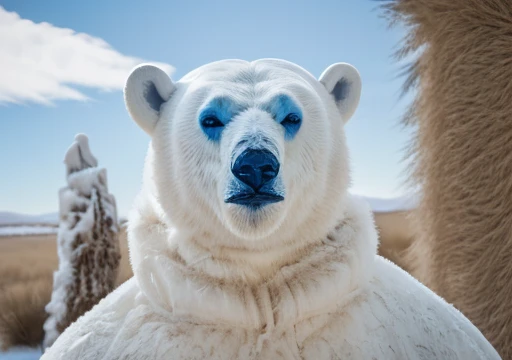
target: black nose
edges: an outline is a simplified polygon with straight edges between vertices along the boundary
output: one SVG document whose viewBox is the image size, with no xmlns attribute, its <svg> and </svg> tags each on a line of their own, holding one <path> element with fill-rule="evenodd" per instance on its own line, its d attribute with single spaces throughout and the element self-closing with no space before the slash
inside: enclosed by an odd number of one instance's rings
<svg viewBox="0 0 512 360">
<path fill-rule="evenodd" d="M 242 182 L 249 186 L 254 190 L 257 191 L 266 184 L 270 182 L 277 177 L 280 165 L 276 157 L 269 150 L 253 149 L 247 149 L 240 154 L 236 159 L 231 169 L 234 176 Z"/>
</svg>

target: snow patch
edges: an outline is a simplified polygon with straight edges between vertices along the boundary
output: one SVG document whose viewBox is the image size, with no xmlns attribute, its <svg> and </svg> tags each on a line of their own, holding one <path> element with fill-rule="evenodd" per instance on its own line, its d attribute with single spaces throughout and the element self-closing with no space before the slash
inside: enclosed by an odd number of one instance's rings
<svg viewBox="0 0 512 360">
<path fill-rule="evenodd" d="M 40 358 L 42 354 L 41 350 L 36 348 L 22 347 L 14 347 L 5 352 L 0 352 L 0 360 L 36 360 Z"/>
<path fill-rule="evenodd" d="M 392 198 L 381 198 L 369 197 L 358 195 L 354 195 L 354 196 L 362 199 L 369 203 L 371 208 L 374 213 L 384 213 L 404 211 L 408 211 L 412 210 L 416 208 L 418 204 L 418 197 L 415 195 L 405 195 L 400 197 Z"/>
<path fill-rule="evenodd" d="M 66 164 L 67 175 L 68 175 L 75 171 L 79 171 L 84 169 L 98 166 L 97 160 L 92 154 L 89 146 L 88 137 L 84 134 L 77 134 L 73 143 L 68 149 L 65 155 L 64 163 Z"/>
<path fill-rule="evenodd" d="M 0 226 L 0 237 L 11 236 L 35 235 L 54 234 L 58 233 L 58 228 L 50 226 Z"/>
</svg>

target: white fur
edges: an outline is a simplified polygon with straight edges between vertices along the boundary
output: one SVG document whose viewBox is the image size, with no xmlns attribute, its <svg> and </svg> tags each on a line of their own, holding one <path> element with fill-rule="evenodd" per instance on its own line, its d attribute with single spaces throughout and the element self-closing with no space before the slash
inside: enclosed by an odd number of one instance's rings
<svg viewBox="0 0 512 360">
<path fill-rule="evenodd" d="M 150 107 L 144 97 L 144 93 L 145 87 L 149 84 L 153 84 L 164 101 L 168 100 L 175 89 L 174 85 L 166 73 L 162 70 L 155 66 L 147 64 L 141 64 L 134 69 L 127 80 L 124 93 L 127 108 L 131 116 L 142 129 L 151 135 L 154 128 L 159 118 L 159 112 Z"/>
<path fill-rule="evenodd" d="M 131 261 L 135 276 L 70 327 L 44 355 L 42 359 L 277 359 L 331 359 L 421 359 L 425 358 L 472 359 L 498 359 L 498 355 L 476 328 L 457 311 L 401 270 L 376 255 L 377 235 L 369 208 L 348 196 L 348 158 L 342 124 L 351 116 L 360 95 L 348 93 L 340 105 L 332 96 L 332 84 L 347 74 L 345 66 L 326 71 L 319 82 L 297 65 L 280 60 L 266 59 L 250 63 L 238 60 L 216 62 L 195 70 L 176 83 L 171 97 L 161 107 L 157 121 L 150 120 L 152 140 L 146 161 L 143 189 L 132 212 L 128 230 Z M 285 189 L 285 200 L 252 213 L 239 206 L 223 203 L 223 195 L 230 178 L 230 161 L 239 138 L 255 133 L 253 146 L 263 146 L 257 136 L 270 138 L 272 149 L 281 164 L 280 175 Z M 227 96 L 244 108 L 225 128 L 219 143 L 209 141 L 201 131 L 197 119 L 199 110 L 214 96 Z M 298 103 L 303 113 L 303 125 L 293 140 L 284 141 L 284 129 L 260 106 L 273 96 L 285 92 Z"/>
<path fill-rule="evenodd" d="M 340 197 L 344 194 L 349 182 L 346 149 L 341 116 L 323 86 L 311 75 L 293 64 L 275 60 L 262 60 L 251 63 L 236 61 L 226 61 L 209 64 L 193 71 L 176 84 L 177 88 L 170 101 L 162 107 L 162 116 L 155 129 L 156 136 L 152 140 L 154 162 L 149 163 L 146 171 L 153 174 L 157 195 L 172 227 L 194 228 L 195 233 L 210 232 L 217 245 L 231 248 L 248 247 L 253 250 L 274 249 L 284 243 L 308 242 L 323 236 L 326 228 L 333 228 L 336 215 L 340 210 Z M 257 226 L 251 227 L 247 211 L 236 206 L 225 204 L 222 199 L 230 173 L 230 151 L 242 130 L 251 131 L 250 126 L 263 128 L 280 151 L 281 173 L 287 194 L 285 201 L 267 207 L 255 221 Z M 213 143 L 206 138 L 199 127 L 197 119 L 199 109 L 212 98 L 218 96 L 226 96 L 249 108 L 226 126 L 220 144 Z M 260 105 L 278 93 L 291 94 L 302 106 L 304 122 L 294 141 L 284 142 L 284 131 L 281 126 L 259 110 Z M 211 246 L 211 240 L 207 239 L 204 246 Z M 190 163 L 202 165 L 191 168 Z M 268 126 L 262 127 L 263 121 Z"/>
<path fill-rule="evenodd" d="M 349 64 L 345 63 L 337 63 L 328 67 L 320 76 L 319 81 L 325 85 L 326 89 L 330 92 L 332 92 L 337 83 L 341 80 L 346 82 L 350 89 L 347 98 L 336 103 L 346 123 L 351 117 L 352 117 L 359 103 L 362 85 L 359 73 L 356 68 Z"/>
</svg>

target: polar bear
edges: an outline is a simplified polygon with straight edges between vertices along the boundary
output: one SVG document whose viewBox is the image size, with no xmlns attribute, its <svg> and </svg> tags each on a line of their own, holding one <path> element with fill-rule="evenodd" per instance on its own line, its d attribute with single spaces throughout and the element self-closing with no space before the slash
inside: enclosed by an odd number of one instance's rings
<svg viewBox="0 0 512 360">
<path fill-rule="evenodd" d="M 358 106 L 361 89 L 360 75 L 353 66 L 341 62 L 328 67 L 318 80 L 301 67 L 283 60 L 267 59 L 253 61 L 227 60 L 206 64 L 174 83 L 162 70 L 150 65 L 139 66 L 130 74 L 125 87 L 125 102 L 133 120 L 152 137 L 144 169 L 144 183 L 130 217 L 128 235 L 134 276 L 69 327 L 45 353 L 41 359 L 374 359 L 500 359 L 496 352 L 483 336 L 463 315 L 399 268 L 376 255 L 377 235 L 369 207 L 348 195 L 349 163 L 343 127 Z"/>
</svg>

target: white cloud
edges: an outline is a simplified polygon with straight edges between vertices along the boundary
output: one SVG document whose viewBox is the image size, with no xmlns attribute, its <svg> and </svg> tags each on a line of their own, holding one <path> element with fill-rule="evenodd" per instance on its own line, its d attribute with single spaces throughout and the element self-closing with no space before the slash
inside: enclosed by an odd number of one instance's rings
<svg viewBox="0 0 512 360">
<path fill-rule="evenodd" d="M 146 61 L 119 53 L 103 40 L 84 33 L 78 33 L 71 29 L 60 28 L 44 22 L 38 24 L 26 19 L 21 19 L 17 13 L 7 11 L 0 6 L 0 103 L 17 103 L 32 102 L 50 105 L 55 100 L 87 100 L 86 96 L 72 86 L 76 85 L 105 90 L 121 90 L 129 72 L 136 65 Z M 174 70 L 172 65 L 153 62 L 169 74 Z"/>
</svg>

